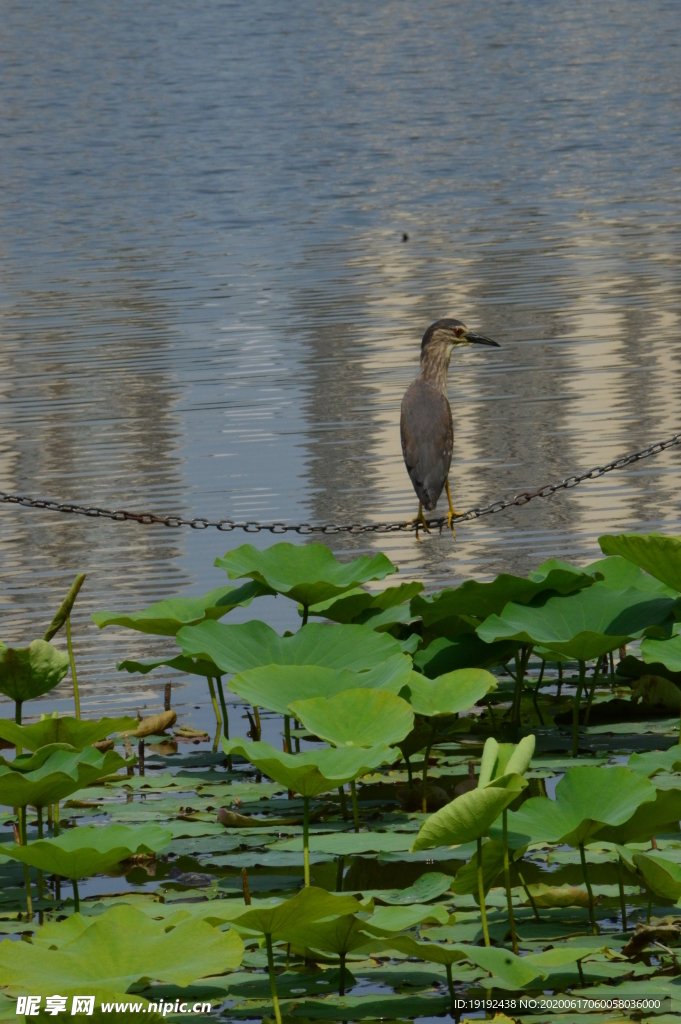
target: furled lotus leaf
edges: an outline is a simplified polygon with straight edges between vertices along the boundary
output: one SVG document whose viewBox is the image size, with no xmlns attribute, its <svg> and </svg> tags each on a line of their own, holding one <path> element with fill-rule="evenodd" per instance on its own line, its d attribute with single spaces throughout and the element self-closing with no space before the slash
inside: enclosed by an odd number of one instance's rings
<svg viewBox="0 0 681 1024">
<path fill-rule="evenodd" d="M 453 589 L 447 589 L 428 597 L 416 596 L 411 603 L 412 614 L 421 616 L 425 627 L 432 629 L 443 620 L 455 617 L 465 616 L 483 620 L 493 614 L 499 614 L 509 602 L 525 605 L 537 597 L 551 593 L 565 595 L 591 586 L 595 579 L 584 571 L 571 569 L 553 569 L 544 575 L 538 573 L 536 578 L 530 579 L 502 573 L 489 583 L 468 581 Z"/>
<path fill-rule="evenodd" d="M 645 885 L 658 897 L 674 903 L 681 897 L 681 864 L 672 861 L 658 853 L 642 852 L 633 854 L 632 860 L 645 881 Z"/>
<path fill-rule="evenodd" d="M 51 690 L 62 680 L 69 670 L 69 658 L 67 652 L 62 652 L 44 640 L 33 640 L 26 649 L 9 647 L 0 642 L 0 691 L 19 704 L 39 696 Z"/>
<path fill-rule="evenodd" d="M 597 583 L 590 587 L 566 597 L 551 597 L 539 607 L 509 603 L 500 615 L 491 615 L 476 631 L 485 642 L 492 642 L 505 639 L 523 643 L 538 644 L 576 660 L 589 661 L 626 644 L 636 637 L 641 637 L 647 628 L 668 624 L 670 628 L 676 602 L 672 598 L 653 596 L 632 588 L 619 592 Z"/>
<path fill-rule="evenodd" d="M 374 668 L 362 673 L 344 669 L 335 669 L 314 665 L 293 666 L 289 665 L 268 665 L 239 673 L 230 680 L 227 688 L 253 705 L 283 714 L 289 714 L 288 707 L 292 702 L 318 697 L 331 697 L 344 691 L 358 688 L 384 690 L 397 694 L 408 681 L 411 671 L 411 661 L 406 655 L 396 654 Z"/>
<path fill-rule="evenodd" d="M 487 644 L 475 633 L 464 633 L 452 641 L 444 637 L 438 637 L 425 648 L 415 654 L 414 665 L 429 678 L 435 678 L 449 672 L 466 668 L 487 668 L 499 664 L 504 664 L 513 656 L 516 646 L 512 641 L 501 641 L 497 643 Z"/>
<path fill-rule="evenodd" d="M 308 886 L 298 892 L 297 896 L 271 907 L 263 906 L 248 908 L 238 918 L 239 924 L 251 930 L 271 935 L 273 940 L 286 939 L 287 935 L 299 926 L 337 916 L 345 916 L 363 909 L 354 896 L 334 895 L 314 886 Z"/>
<path fill-rule="evenodd" d="M 456 944 L 418 941 L 409 935 L 400 935 L 384 940 L 384 949 L 395 949 L 409 956 L 430 962 L 446 965 L 465 960 L 500 978 L 514 988 L 521 989 L 539 977 L 547 977 L 547 971 L 542 967 L 531 964 L 528 957 L 518 957 L 511 952 L 502 948 L 490 947 L 486 948 L 462 943 Z M 438 935 L 435 928 L 429 934 Z"/>
<path fill-rule="evenodd" d="M 425 717 L 432 717 L 444 715 L 452 715 L 469 709 L 490 692 L 497 688 L 496 678 L 484 669 L 471 668 L 458 670 L 448 673 L 433 680 L 414 672 L 410 675 L 408 686 L 410 693 L 410 702 L 415 712 Z"/>
<path fill-rule="evenodd" d="M 79 750 L 107 737 L 112 733 L 136 728 L 139 720 L 131 718 L 103 718 L 96 721 L 79 720 L 72 717 L 64 717 L 48 716 L 31 725 L 22 726 L 8 720 L 0 720 L 0 738 L 31 751 L 36 751 L 47 744 L 62 743 Z"/>
<path fill-rule="evenodd" d="M 7 939 L 0 943 L 0 985 L 7 986 L 8 994 L 15 995 L 27 992 L 48 995 L 94 994 L 98 1000 L 119 996 L 141 982 L 157 981 L 184 987 L 202 978 L 223 973 L 239 966 L 243 955 L 243 942 L 234 930 L 222 932 L 201 920 L 187 920 L 166 932 L 165 922 L 154 921 L 133 905 L 118 905 L 98 916 L 83 919 L 87 926 L 67 942 L 54 950 L 40 943 L 18 943 Z M 51 928 L 53 932 L 64 927 L 73 936 L 73 917 Z"/>
<path fill-rule="evenodd" d="M 70 878 L 84 878 L 107 870 L 133 855 L 157 853 L 172 841 L 172 833 L 156 824 L 133 827 L 117 824 L 102 826 L 86 826 L 67 830 L 55 838 L 37 840 L 27 845 L 0 845 L 0 853 L 44 871 Z"/>
<path fill-rule="evenodd" d="M 215 565 L 226 570 L 231 579 L 249 577 L 307 607 L 326 601 L 371 580 L 381 580 L 398 570 L 383 553 L 378 553 L 371 558 L 363 555 L 349 563 L 340 563 L 326 545 L 315 543 L 302 546 L 281 542 L 262 551 L 247 543 L 215 560 Z"/>
<path fill-rule="evenodd" d="M 369 625 L 372 629 L 384 628 L 397 622 L 408 622 L 412 618 L 409 603 L 413 597 L 423 591 L 423 584 L 419 582 L 410 582 L 387 588 L 381 592 L 372 594 L 359 587 L 340 596 L 310 607 L 309 615 L 320 616 L 339 623 Z"/>
<path fill-rule="evenodd" d="M 566 843 L 573 846 L 589 843 L 596 838 L 609 838 L 603 833 L 605 826 L 621 826 L 636 814 L 640 806 L 655 799 L 655 788 L 648 779 L 622 766 L 604 768 L 592 767 L 569 768 L 556 787 L 556 800 L 549 800 L 544 797 L 529 798 L 517 812 L 509 812 L 508 819 L 509 845 L 515 848 L 537 842 Z"/>
<path fill-rule="evenodd" d="M 643 661 L 647 664 L 662 664 L 670 671 L 674 673 L 681 673 L 681 632 L 666 640 L 659 640 L 651 638 L 646 638 L 641 645 L 641 653 Z"/>
<path fill-rule="evenodd" d="M 238 739 L 232 740 L 222 739 L 222 745 L 226 754 L 237 753 L 245 757 L 269 778 L 304 796 L 312 797 L 336 788 L 361 776 L 382 764 L 392 764 L 396 759 L 396 750 L 386 745 L 381 745 L 368 748 L 352 747 L 319 749 L 299 754 L 290 754 L 278 751 L 265 742 L 250 742 Z"/>
<path fill-rule="evenodd" d="M 507 774 L 516 773 L 523 776 L 529 767 L 535 748 L 535 735 L 527 735 L 517 745 L 509 744 L 498 744 L 494 738 L 490 737 L 486 740 L 483 750 L 478 781 L 478 788 L 485 787 L 493 780 Z"/>
<path fill-rule="evenodd" d="M 196 624 L 207 619 L 217 620 L 238 606 L 247 606 L 254 598 L 270 591 L 259 583 L 250 582 L 238 588 L 229 586 L 214 589 L 200 597 L 172 598 L 157 602 L 139 612 L 125 613 L 104 611 L 93 613 L 91 617 L 97 626 L 101 629 L 111 626 L 120 626 L 148 634 L 174 637 L 183 626 Z"/>
<path fill-rule="evenodd" d="M 380 744 L 391 744 L 403 739 L 411 731 L 414 721 L 414 712 L 408 703 L 396 694 L 387 691 L 356 688 L 344 691 L 333 696 L 294 701 L 289 706 L 290 711 L 308 731 L 337 747 L 370 747 Z"/>
<path fill-rule="evenodd" d="M 655 533 L 647 534 L 626 533 L 617 535 L 606 535 L 599 537 L 599 544 L 604 554 L 620 555 L 639 567 L 677 592 L 681 591 L 681 539 Z"/>
<path fill-rule="evenodd" d="M 486 834 L 494 821 L 518 796 L 528 783 L 519 775 L 504 775 L 487 786 L 466 792 L 429 817 L 423 824 L 412 845 L 412 852 L 440 846 L 468 843 Z"/>
<path fill-rule="evenodd" d="M 357 625 L 341 625 L 333 627 L 319 623 L 308 624 L 289 637 L 281 637 L 271 627 L 260 621 L 253 620 L 243 624 L 225 624 L 207 621 L 195 626 L 184 627 L 176 636 L 185 656 L 212 661 L 221 672 L 238 673 L 265 665 L 319 665 L 329 668 L 359 671 L 375 667 L 394 655 L 402 653 L 400 645 L 392 636 Z"/>
<path fill-rule="evenodd" d="M 74 581 L 43 637 L 43 641 L 50 641 L 62 627 L 71 613 L 74 604 L 83 583 L 87 574 L 79 574 Z"/>
<path fill-rule="evenodd" d="M 6 766 L 0 766 L 0 805 L 21 807 L 28 806 L 43 807 L 61 800 L 76 791 L 102 778 L 115 773 L 121 768 L 133 764 L 134 760 L 126 760 L 113 750 L 102 753 L 90 746 L 81 751 L 58 749 L 53 751 L 39 768 L 26 772 L 14 770 Z"/>
</svg>

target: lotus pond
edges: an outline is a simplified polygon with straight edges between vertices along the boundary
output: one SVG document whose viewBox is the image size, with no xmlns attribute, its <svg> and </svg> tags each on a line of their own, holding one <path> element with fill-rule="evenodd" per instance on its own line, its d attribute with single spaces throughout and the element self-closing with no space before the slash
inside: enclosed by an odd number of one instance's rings
<svg viewBox="0 0 681 1024">
<path fill-rule="evenodd" d="M 0 690 L 15 702 L 14 720 L 1 720 L 0 1018 L 20 1019 L 18 996 L 63 997 L 95 995 L 97 1017 L 106 1001 L 138 1004 L 124 1019 L 183 1019 L 178 1006 L 211 1003 L 210 1017 L 223 1020 L 422 1020 L 494 1017 L 519 1020 L 671 1020 L 681 1009 L 681 745 L 681 539 L 627 534 L 600 538 L 603 557 L 582 568 L 551 559 L 524 578 L 506 574 L 427 595 L 419 582 L 397 583 L 396 568 L 382 553 L 341 564 L 323 544 L 240 547 L 215 560 L 231 581 L 200 598 L 170 598 L 145 609 L 93 613 L 95 623 L 167 638 L 167 656 L 144 662 L 121 658 L 119 671 L 144 674 L 172 669 L 204 677 L 215 711 L 215 734 L 208 738 L 176 718 L 168 686 L 165 712 L 145 719 L 81 720 L 69 617 L 83 578 L 78 577 L 43 637 L 22 648 L 0 644 Z M 55 687 L 70 671 L 74 687 L 75 715 L 22 724 L 31 700 Z M 258 617 L 258 599 L 266 595 L 297 603 L 301 628 L 282 637 Z M 230 624 L 229 612 L 248 606 L 251 621 Z M 64 628 L 68 653 L 51 642 Z"/>
</svg>

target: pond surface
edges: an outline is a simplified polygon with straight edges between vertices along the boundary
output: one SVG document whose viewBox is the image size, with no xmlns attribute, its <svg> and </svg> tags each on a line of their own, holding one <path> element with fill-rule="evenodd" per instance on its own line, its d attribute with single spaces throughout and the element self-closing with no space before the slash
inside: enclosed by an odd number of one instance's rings
<svg viewBox="0 0 681 1024">
<path fill-rule="evenodd" d="M 400 397 L 417 372 L 420 336 L 433 319 L 452 314 L 499 340 L 501 349 L 455 352 L 448 381 L 456 434 L 451 482 L 455 505 L 465 508 L 554 480 L 678 432 L 681 391 L 681 169 L 678 5 L 661 0 L 640 4 L 523 4 L 309 3 L 134 3 L 46 4 L 27 1 L 3 4 L 0 191 L 0 489 L 94 504 L 204 516 L 290 521 L 380 521 L 411 517 L 417 505 L 402 463 L 398 429 Z M 41 634 L 77 570 L 89 574 L 73 619 L 86 713 L 158 706 L 165 678 L 118 677 L 115 660 L 160 649 L 155 640 L 96 632 L 88 613 L 103 608 L 133 609 L 178 592 L 200 593 L 225 581 L 212 559 L 246 538 L 78 519 L 4 506 L 0 508 L 1 639 L 22 644 Z M 597 535 L 625 529 L 681 531 L 681 455 L 678 449 L 568 493 L 459 527 L 456 537 L 331 538 L 338 554 L 383 548 L 406 575 L 436 586 L 508 570 L 524 573 L 552 554 L 584 561 L 598 557 Z M 181 698 L 199 722 L 209 713 L 202 685 Z M 298 619 L 281 600 L 268 609 L 268 621 L 284 630 Z M 72 706 L 67 681 L 52 700 L 33 703 L 30 712 Z"/>
</svg>

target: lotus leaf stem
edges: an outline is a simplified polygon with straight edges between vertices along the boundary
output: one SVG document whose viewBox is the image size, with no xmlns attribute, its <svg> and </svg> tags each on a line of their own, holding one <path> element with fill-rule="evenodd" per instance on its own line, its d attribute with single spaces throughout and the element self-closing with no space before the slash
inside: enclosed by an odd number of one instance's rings
<svg viewBox="0 0 681 1024">
<path fill-rule="evenodd" d="M 485 946 L 490 947 L 490 942 L 485 903 L 485 898 L 482 859 L 482 841 L 480 836 L 477 840 L 477 870 L 478 892 L 481 914 L 482 926 Z"/>
<path fill-rule="evenodd" d="M 622 872 L 622 857 L 618 855 L 618 881 L 622 922 L 622 931 L 627 932 L 627 924 L 626 905 Z"/>
<path fill-rule="evenodd" d="M 260 742 L 261 736 L 261 724 L 258 707 L 254 705 L 253 708 L 256 727 L 257 733 L 256 739 Z"/>
<path fill-rule="evenodd" d="M 592 932 L 593 936 L 598 934 L 595 918 L 593 894 L 588 876 L 584 845 L 582 842 L 579 846 L 582 869 L 589 900 L 589 910 Z"/>
<path fill-rule="evenodd" d="M 542 662 L 540 672 L 535 689 L 533 693 L 533 703 L 541 725 L 544 726 L 545 724 L 542 713 L 538 705 L 538 695 L 543 679 L 546 663 L 543 659 Z"/>
<path fill-rule="evenodd" d="M 346 797 L 345 793 L 344 786 L 339 786 L 338 790 L 342 815 L 344 820 L 348 821 L 348 813 Z"/>
<path fill-rule="evenodd" d="M 522 696 L 526 671 L 532 649 L 532 644 L 522 645 L 520 652 L 516 652 L 515 658 L 516 670 L 516 681 L 512 712 L 512 724 L 519 726 L 520 724 L 522 700 Z"/>
<path fill-rule="evenodd" d="M 589 694 L 584 720 L 584 725 L 588 727 L 593 700 L 598 679 L 604 660 L 604 656 L 601 656 L 598 660 L 594 672 L 593 679 Z"/>
<path fill-rule="evenodd" d="M 217 725 L 217 729 L 213 747 L 214 752 L 217 751 L 218 740 L 222 730 L 223 723 L 216 697 L 215 687 L 212 677 L 208 676 L 207 679 Z"/>
<path fill-rule="evenodd" d="M 77 676 L 71 636 L 70 615 L 66 619 L 66 633 L 68 652 L 71 670 L 74 692 L 75 716 L 78 721 L 81 718 L 79 693 Z"/>
<path fill-rule="evenodd" d="M 335 892 L 343 892 L 344 865 L 344 856 L 339 856 L 338 861 Z"/>
<path fill-rule="evenodd" d="M 222 682 L 222 677 L 217 675 L 216 679 L 217 687 L 223 718 L 223 734 L 225 739 L 229 739 L 229 722 L 228 715 Z"/>
<path fill-rule="evenodd" d="M 22 718 L 22 701 L 15 701 L 15 723 L 21 726 Z M 22 748 L 17 745 L 16 751 L 18 756 L 21 752 Z"/>
<path fill-rule="evenodd" d="M 37 878 L 38 898 L 40 902 L 44 896 L 44 890 L 43 873 L 41 869 L 37 869 Z M 42 807 L 37 807 L 37 814 L 38 836 L 39 840 L 43 838 L 43 824 Z M 43 922 L 43 911 L 39 909 L 39 921 L 41 925 Z"/>
<path fill-rule="evenodd" d="M 413 774 L 410 759 L 406 754 L 404 755 L 407 768 L 408 778 L 408 786 L 410 790 L 413 789 Z"/>
<path fill-rule="evenodd" d="M 436 720 L 434 720 L 432 725 L 430 737 L 424 754 L 422 792 L 422 813 L 427 813 L 427 782 L 428 764 L 432 745 L 435 737 L 436 729 Z"/>
<path fill-rule="evenodd" d="M 514 918 L 511 890 L 507 827 L 507 810 L 504 810 L 502 819 L 503 825 L 504 868 L 504 873 L 507 901 L 509 919 L 513 949 L 514 954 L 518 955 L 519 950 Z"/>
<path fill-rule="evenodd" d="M 517 868 L 518 877 L 531 905 L 535 918 L 537 922 L 541 922 L 541 920 L 536 904 L 527 884 L 524 879 L 519 869 Z"/>
<path fill-rule="evenodd" d="M 577 964 L 580 981 L 581 985 L 584 986 L 585 982 L 584 976 L 583 972 L 581 959 L 577 960 Z"/>
<path fill-rule="evenodd" d="M 452 1004 L 452 1009 L 454 1009 L 456 998 L 453 983 L 452 971 L 452 967 L 451 963 L 447 963 L 446 968 L 447 980 L 450 997 Z"/>
<path fill-rule="evenodd" d="M 275 1016 L 277 1024 L 282 1024 L 282 1021 L 277 992 L 272 945 L 272 939 L 271 934 L 267 933 L 265 935 L 267 953 L 268 967 L 272 999 Z"/>
<path fill-rule="evenodd" d="M 284 719 L 284 733 L 286 745 L 286 752 L 292 753 L 291 735 L 290 728 L 290 716 L 285 714 Z"/>
<path fill-rule="evenodd" d="M 303 611 L 301 628 L 307 624 L 308 620 L 309 610 L 309 606 L 303 604 Z"/>
<path fill-rule="evenodd" d="M 29 867 L 27 863 L 24 863 L 24 876 L 26 891 L 26 900 L 28 917 L 29 923 L 33 918 L 33 907 L 31 893 L 31 887 Z M 27 807 L 19 808 L 19 824 L 20 844 L 24 846 L 27 845 L 26 836 L 26 823 Z"/>
<path fill-rule="evenodd" d="M 309 849 L 309 796 L 304 796 L 303 801 L 303 843 L 304 865 L 304 883 L 306 887 L 310 887 L 310 872 Z"/>
<path fill-rule="evenodd" d="M 54 803 L 53 812 L 53 836 L 56 838 L 59 834 L 59 803 L 58 801 Z M 61 899 L 61 877 L 58 875 L 55 876 L 55 899 Z"/>
<path fill-rule="evenodd" d="M 74 913 L 79 913 L 80 905 L 79 892 L 78 888 L 77 879 L 73 877 L 72 882 L 73 889 L 74 907 Z"/>
<path fill-rule="evenodd" d="M 586 669 L 585 662 L 580 660 L 579 663 L 579 677 L 574 699 L 573 710 L 573 735 L 572 756 L 576 758 L 578 756 L 579 742 L 579 711 L 581 698 L 585 680 L 585 671 Z"/>
<path fill-rule="evenodd" d="M 339 992 L 339 996 L 345 996 L 346 955 L 345 951 L 339 953 L 340 963 Z"/>
<path fill-rule="evenodd" d="M 557 662 L 558 677 L 556 699 L 559 699 L 561 695 L 562 684 L 563 680 L 563 671 L 562 662 Z"/>
<path fill-rule="evenodd" d="M 350 782 L 354 824 L 355 833 L 359 833 L 359 821 L 357 797 L 355 781 L 353 780 Z"/>
<path fill-rule="evenodd" d="M 242 884 L 244 897 L 244 901 L 245 905 L 251 905 L 250 887 L 248 881 L 247 870 L 244 866 L 241 873 L 242 877 Z"/>
</svg>

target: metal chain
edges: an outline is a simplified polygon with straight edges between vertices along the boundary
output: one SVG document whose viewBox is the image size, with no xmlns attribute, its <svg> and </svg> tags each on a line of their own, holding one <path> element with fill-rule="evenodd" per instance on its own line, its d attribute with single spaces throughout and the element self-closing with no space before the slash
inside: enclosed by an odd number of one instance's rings
<svg viewBox="0 0 681 1024">
<path fill-rule="evenodd" d="M 405 522 L 359 524 L 286 524 L 281 522 L 263 523 L 252 521 L 238 522 L 228 519 L 214 521 L 204 518 L 187 519 L 177 515 L 160 516 L 150 512 L 133 512 L 125 510 L 111 510 L 94 506 L 87 506 L 0 492 L 0 503 L 9 504 L 67 514 L 81 515 L 93 518 L 104 518 L 116 521 L 131 521 L 143 525 L 159 524 L 170 528 L 187 527 L 203 530 L 212 527 L 222 532 L 241 530 L 247 533 L 266 531 L 276 535 L 294 532 L 299 534 L 374 533 L 412 532 L 417 527 L 413 521 Z M 658 442 L 636 452 L 617 458 L 604 465 L 595 467 L 581 474 L 567 477 L 558 483 L 545 485 L 533 491 L 522 492 L 509 499 L 501 499 L 484 506 L 471 508 L 454 516 L 453 521 L 461 522 L 500 512 L 512 506 L 524 506 L 536 497 L 548 497 L 559 491 L 572 488 L 585 481 L 599 478 L 606 474 L 660 453 L 681 444 L 681 432 L 664 441 Z M 447 522 L 447 516 L 427 520 L 429 528 L 442 528 Z"/>
</svg>

